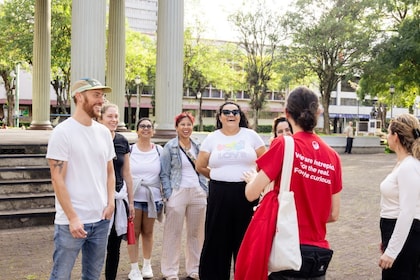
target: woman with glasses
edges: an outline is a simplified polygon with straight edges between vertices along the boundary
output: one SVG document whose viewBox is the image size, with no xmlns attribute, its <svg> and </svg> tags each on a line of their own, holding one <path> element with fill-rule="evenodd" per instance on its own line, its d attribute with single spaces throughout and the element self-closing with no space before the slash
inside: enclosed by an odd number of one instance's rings
<svg viewBox="0 0 420 280">
<path fill-rule="evenodd" d="M 231 264 L 232 256 L 235 261 L 243 237 L 253 213 L 253 207 L 257 205 L 257 200 L 249 203 L 245 197 L 245 183 L 243 179 L 243 173 L 256 168 L 255 160 L 266 151 L 265 144 L 259 135 L 254 131 L 248 128 L 248 120 L 237 103 L 227 102 L 220 106 L 216 119 L 216 130 L 208 135 L 203 142 L 196 163 L 197 171 L 210 179 L 209 188 L 208 206 L 206 215 L 205 238 L 200 261 L 200 280 L 212 279 L 225 280 L 230 279 Z"/>
<path fill-rule="evenodd" d="M 181 253 L 181 248 L 182 232 L 184 225 L 184 219 L 187 232 L 186 240 L 185 267 L 188 279 L 199 279 L 198 274 L 199 261 L 204 235 L 204 224 L 207 201 L 207 194 L 208 190 L 206 178 L 196 172 L 195 167 L 196 158 L 200 147 L 190 138 L 193 130 L 194 118 L 190 113 L 183 112 L 175 117 L 175 125 L 177 136 L 166 144 L 161 157 L 162 171 L 162 181 L 164 194 L 166 215 L 163 234 L 161 265 L 161 270 L 165 279 L 177 280 L 179 271 L 179 261 Z"/>
<path fill-rule="evenodd" d="M 137 131 L 138 139 L 137 143 L 131 146 L 130 164 L 131 168 L 134 185 L 134 200 L 135 214 L 134 223 L 136 244 L 128 245 L 128 252 L 131 265 L 131 270 L 128 276 L 129 280 L 141 280 L 144 278 L 153 278 L 153 273 L 151 265 L 151 256 L 153 244 L 153 235 L 154 225 L 156 218 L 160 219 L 163 207 L 161 183 L 160 177 L 161 173 L 161 167 L 160 156 L 162 153 L 162 147 L 151 142 L 154 132 L 153 122 L 148 118 L 141 118 L 137 125 Z M 142 271 L 140 273 L 138 262 L 139 250 L 138 246 L 140 233 L 142 237 L 143 263 Z"/>
</svg>

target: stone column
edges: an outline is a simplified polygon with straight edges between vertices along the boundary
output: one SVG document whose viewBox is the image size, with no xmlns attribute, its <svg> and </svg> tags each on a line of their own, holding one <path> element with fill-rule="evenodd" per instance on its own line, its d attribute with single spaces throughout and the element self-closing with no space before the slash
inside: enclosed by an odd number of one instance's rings
<svg viewBox="0 0 420 280">
<path fill-rule="evenodd" d="M 82 78 L 95 78 L 105 85 L 105 63 L 106 57 L 105 53 L 106 43 L 106 0 L 96 0 L 92 1 L 82 0 L 72 0 L 72 26 L 71 49 L 71 83 Z M 74 104 L 72 101 L 72 112 L 74 112 Z"/>
<path fill-rule="evenodd" d="M 181 112 L 182 108 L 183 74 L 183 58 L 184 54 L 183 49 L 184 27 L 184 0 L 158 0 L 158 18 L 157 41 L 156 85 L 156 118 L 157 126 L 155 138 L 161 138 L 166 139 L 174 137 L 176 134 L 174 126 L 174 117 Z"/>
<path fill-rule="evenodd" d="M 50 120 L 50 91 L 51 49 L 51 36 L 50 32 L 51 24 L 51 0 L 35 0 L 34 32 L 33 53 L 33 64 L 32 101 L 32 119 L 30 129 L 37 130 L 46 130 L 53 129 Z"/>
<path fill-rule="evenodd" d="M 118 126 L 118 131 L 127 130 L 124 123 L 125 101 L 125 22 L 125 0 L 113 0 L 109 2 L 109 18 L 107 60 L 108 58 L 106 75 L 107 85 L 112 88 L 112 93 L 107 99 L 118 106 L 119 110 L 120 118 Z"/>
</svg>

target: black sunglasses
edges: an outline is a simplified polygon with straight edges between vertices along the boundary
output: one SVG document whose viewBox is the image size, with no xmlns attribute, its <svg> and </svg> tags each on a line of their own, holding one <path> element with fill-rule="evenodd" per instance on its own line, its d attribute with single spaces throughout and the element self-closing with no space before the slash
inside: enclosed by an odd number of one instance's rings
<svg viewBox="0 0 420 280">
<path fill-rule="evenodd" d="M 221 111 L 223 115 L 227 116 L 231 114 L 233 114 L 235 116 L 239 114 L 240 112 L 240 110 L 236 109 L 234 110 L 223 110 Z"/>
</svg>

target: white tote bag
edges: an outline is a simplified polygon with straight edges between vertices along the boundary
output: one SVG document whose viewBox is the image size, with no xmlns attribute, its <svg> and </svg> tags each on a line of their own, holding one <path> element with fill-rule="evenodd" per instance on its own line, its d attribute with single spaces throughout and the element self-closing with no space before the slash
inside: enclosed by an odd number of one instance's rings
<svg viewBox="0 0 420 280">
<path fill-rule="evenodd" d="M 279 195 L 278 194 L 279 205 L 276 229 L 268 264 L 268 271 L 273 272 L 285 270 L 300 270 L 302 264 L 302 260 L 299 241 L 299 235 L 296 208 L 294 197 L 294 193 L 290 191 L 290 179 L 292 170 L 294 155 L 294 142 L 293 138 L 289 136 L 285 136 L 285 149 Z"/>
</svg>

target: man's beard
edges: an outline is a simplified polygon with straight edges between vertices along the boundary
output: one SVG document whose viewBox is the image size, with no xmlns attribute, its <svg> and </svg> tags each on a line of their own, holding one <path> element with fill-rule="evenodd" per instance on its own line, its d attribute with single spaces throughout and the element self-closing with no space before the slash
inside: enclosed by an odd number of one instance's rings
<svg viewBox="0 0 420 280">
<path fill-rule="evenodd" d="M 100 117 L 100 112 L 99 110 L 95 110 L 96 105 L 92 105 L 88 103 L 84 103 L 83 106 L 84 111 L 92 118 L 96 118 Z"/>
</svg>

